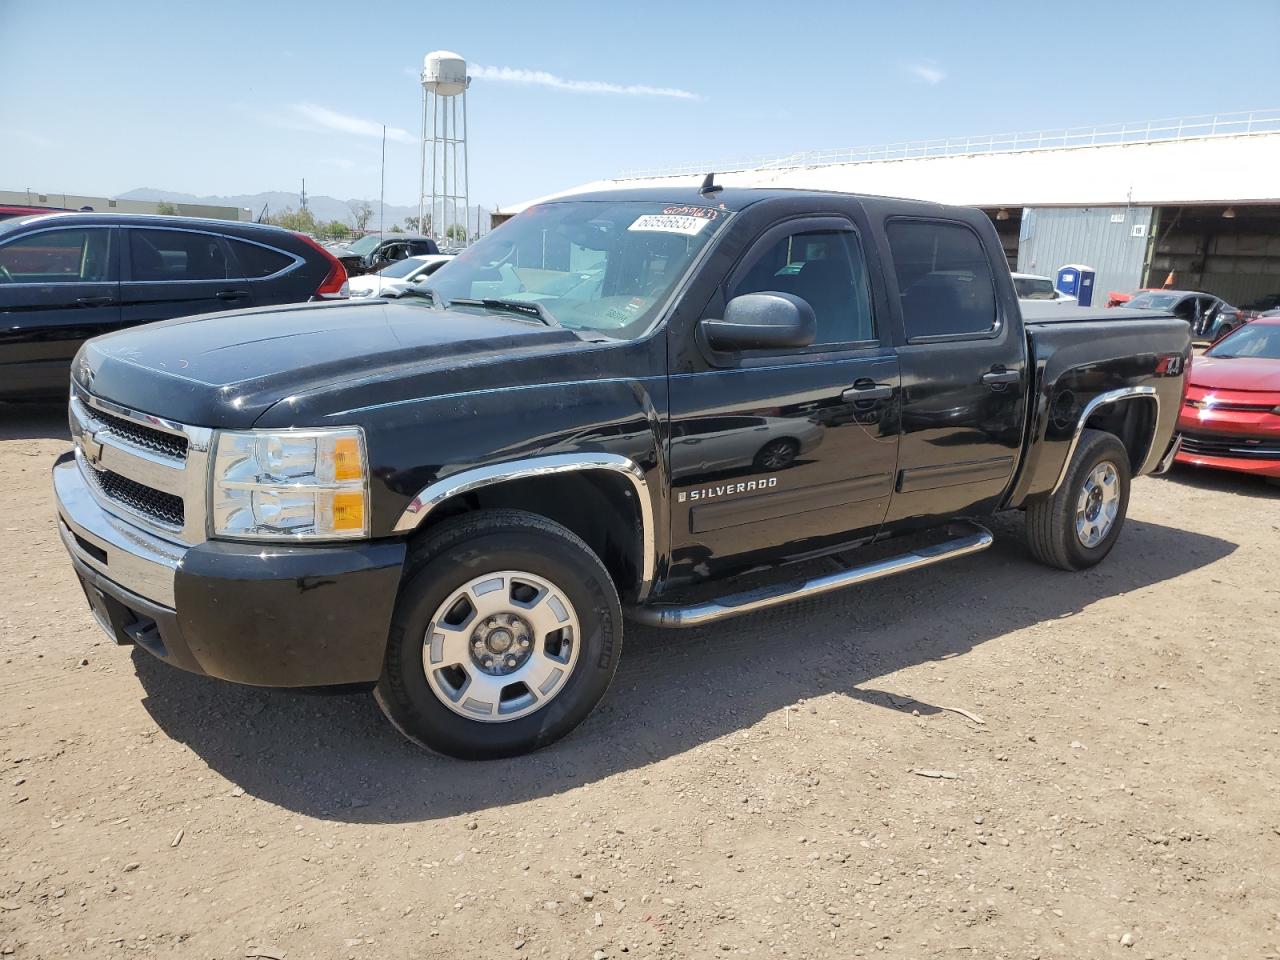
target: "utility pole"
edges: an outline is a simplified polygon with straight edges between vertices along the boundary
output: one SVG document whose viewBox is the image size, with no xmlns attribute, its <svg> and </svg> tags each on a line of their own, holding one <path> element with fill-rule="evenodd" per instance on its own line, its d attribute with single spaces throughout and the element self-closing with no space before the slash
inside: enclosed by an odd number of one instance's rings
<svg viewBox="0 0 1280 960">
<path fill-rule="evenodd" d="M 307 209 L 307 199 L 305 183 L 305 178 L 302 178 L 301 184 L 300 205 L 300 211 L 304 213 Z"/>
</svg>

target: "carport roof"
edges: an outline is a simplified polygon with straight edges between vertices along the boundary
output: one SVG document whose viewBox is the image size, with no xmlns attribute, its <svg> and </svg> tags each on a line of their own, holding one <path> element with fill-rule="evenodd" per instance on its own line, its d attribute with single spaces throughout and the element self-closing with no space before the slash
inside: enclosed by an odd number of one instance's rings
<svg viewBox="0 0 1280 960">
<path fill-rule="evenodd" d="M 1002 207 L 1280 203 L 1280 181 L 1273 172 L 1280 168 L 1280 131 L 1176 140 L 845 163 L 746 170 L 716 174 L 716 182 L 726 187 L 805 189 L 910 198 L 959 205 Z M 538 202 L 586 192 L 647 187 L 698 188 L 703 174 L 594 181 L 555 194 L 501 208 L 499 214 L 512 215 Z"/>
</svg>

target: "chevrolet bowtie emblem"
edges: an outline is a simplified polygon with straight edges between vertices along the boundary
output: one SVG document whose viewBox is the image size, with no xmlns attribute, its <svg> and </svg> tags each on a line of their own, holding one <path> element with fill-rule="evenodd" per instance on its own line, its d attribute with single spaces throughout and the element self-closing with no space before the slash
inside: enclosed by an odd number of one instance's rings
<svg viewBox="0 0 1280 960">
<path fill-rule="evenodd" d="M 82 436 L 81 441 L 82 448 L 85 458 L 90 464 L 95 466 L 99 464 L 103 451 L 103 446 L 102 442 L 98 441 L 95 433 L 91 433 L 86 435 Z"/>
</svg>

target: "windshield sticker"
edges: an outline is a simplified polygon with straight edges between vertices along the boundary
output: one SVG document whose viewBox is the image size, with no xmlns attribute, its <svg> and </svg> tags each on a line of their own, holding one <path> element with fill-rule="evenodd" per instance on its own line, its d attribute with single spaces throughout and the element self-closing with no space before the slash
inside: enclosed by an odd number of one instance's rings
<svg viewBox="0 0 1280 960">
<path fill-rule="evenodd" d="M 641 215 L 627 229 L 632 232 L 656 232 L 677 234 L 687 236 L 697 236 L 711 221 L 702 217 L 690 215 Z"/>
<path fill-rule="evenodd" d="M 666 215 L 679 215 L 700 217 L 709 221 L 715 221 L 719 215 L 718 211 L 712 208 L 692 205 L 673 205 L 663 209 L 662 213 Z"/>
</svg>

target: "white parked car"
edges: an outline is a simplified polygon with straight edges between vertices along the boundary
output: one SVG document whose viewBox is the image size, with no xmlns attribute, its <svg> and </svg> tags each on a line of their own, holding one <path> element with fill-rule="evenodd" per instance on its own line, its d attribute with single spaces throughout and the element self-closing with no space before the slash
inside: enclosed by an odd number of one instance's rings
<svg viewBox="0 0 1280 960">
<path fill-rule="evenodd" d="M 401 296 L 411 285 L 429 276 L 451 259 L 453 255 L 420 255 L 393 262 L 378 273 L 354 277 L 349 280 L 350 296 L 354 298 L 393 298 Z"/>
<path fill-rule="evenodd" d="M 1055 288 L 1053 279 L 1043 276 L 1019 273 L 1011 273 L 1019 301 L 1054 301 L 1060 304 L 1073 306 L 1077 305 L 1077 298 L 1060 292 Z"/>
</svg>

